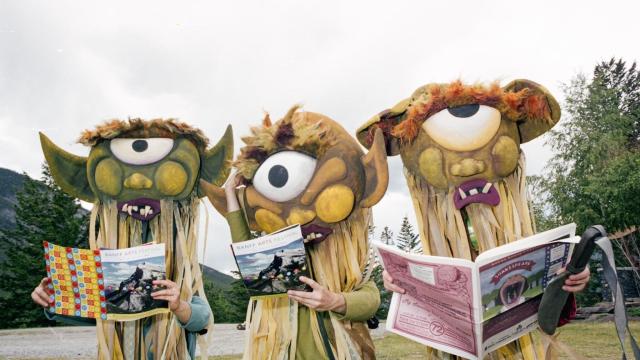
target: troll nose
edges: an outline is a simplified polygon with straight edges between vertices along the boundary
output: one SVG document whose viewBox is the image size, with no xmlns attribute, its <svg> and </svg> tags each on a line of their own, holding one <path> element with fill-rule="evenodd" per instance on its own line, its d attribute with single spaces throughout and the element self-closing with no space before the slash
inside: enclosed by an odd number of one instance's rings
<svg viewBox="0 0 640 360">
<path fill-rule="evenodd" d="M 124 187 L 131 189 L 149 189 L 153 186 L 153 182 L 148 178 L 142 174 L 138 173 L 134 173 L 124 180 Z"/>
<path fill-rule="evenodd" d="M 460 162 L 452 165 L 450 171 L 452 175 L 466 177 L 478 174 L 484 172 L 486 167 L 485 162 L 469 158 L 463 160 Z"/>
<path fill-rule="evenodd" d="M 289 225 L 298 224 L 303 225 L 312 221 L 316 217 L 316 213 L 311 210 L 305 210 L 297 208 L 293 208 L 290 212 L 287 218 L 287 224 Z"/>
</svg>

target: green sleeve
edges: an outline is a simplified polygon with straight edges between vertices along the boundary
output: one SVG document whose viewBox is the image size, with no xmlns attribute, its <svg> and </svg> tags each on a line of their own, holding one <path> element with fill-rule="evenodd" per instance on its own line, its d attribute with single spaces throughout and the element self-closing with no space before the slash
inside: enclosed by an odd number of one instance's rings
<svg viewBox="0 0 640 360">
<path fill-rule="evenodd" d="M 235 210 L 237 211 L 230 212 L 225 216 L 231 231 L 232 242 L 239 242 L 251 239 L 252 237 L 248 226 L 242 210 Z"/>
<path fill-rule="evenodd" d="M 342 293 L 345 299 L 346 307 L 346 311 L 344 315 L 339 314 L 338 319 L 362 322 L 367 320 L 373 317 L 377 311 L 380 305 L 380 293 L 373 280 L 370 280 L 360 288 L 351 292 Z"/>
</svg>

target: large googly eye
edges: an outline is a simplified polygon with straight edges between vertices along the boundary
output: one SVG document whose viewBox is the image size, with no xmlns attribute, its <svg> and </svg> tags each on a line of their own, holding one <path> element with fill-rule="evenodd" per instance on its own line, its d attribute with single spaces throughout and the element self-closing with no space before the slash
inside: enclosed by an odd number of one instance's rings
<svg viewBox="0 0 640 360">
<path fill-rule="evenodd" d="M 275 154 L 266 159 L 260 166 L 256 172 L 252 181 L 254 186 L 259 193 L 271 200 L 277 202 L 286 202 L 296 197 L 303 192 L 312 178 L 316 167 L 317 160 L 312 157 L 302 153 L 294 151 L 283 151 Z"/>
<path fill-rule="evenodd" d="M 490 106 L 474 104 L 453 107 L 442 110 L 428 118 L 421 126 L 432 139 L 442 146 L 450 150 L 457 151 L 470 151 L 480 148 L 488 143 L 492 139 L 499 129 L 501 120 L 501 113 L 496 109 Z"/>
<path fill-rule="evenodd" d="M 120 161 L 133 165 L 144 165 L 153 163 L 162 159 L 170 153 L 173 147 L 174 140 L 169 138 L 121 138 L 111 139 L 110 146 L 111 151 Z"/>
</svg>

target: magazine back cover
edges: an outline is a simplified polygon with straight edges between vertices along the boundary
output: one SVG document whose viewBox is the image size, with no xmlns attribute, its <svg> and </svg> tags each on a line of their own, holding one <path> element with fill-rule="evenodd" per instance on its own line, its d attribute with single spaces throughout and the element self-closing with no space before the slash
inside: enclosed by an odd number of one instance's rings
<svg viewBox="0 0 640 360">
<path fill-rule="evenodd" d="M 305 248 L 300 226 L 296 225 L 285 229 L 279 232 L 254 239 L 237 243 L 231 245 L 242 280 L 252 297 L 277 296 L 286 296 L 287 290 L 295 290 L 308 291 L 308 287 L 299 280 L 300 276 L 310 277 Z"/>
</svg>

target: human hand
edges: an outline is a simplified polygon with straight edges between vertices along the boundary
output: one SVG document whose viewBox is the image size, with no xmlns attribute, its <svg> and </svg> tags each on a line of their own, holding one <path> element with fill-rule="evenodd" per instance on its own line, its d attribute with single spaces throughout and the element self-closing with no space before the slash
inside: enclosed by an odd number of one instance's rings
<svg viewBox="0 0 640 360">
<path fill-rule="evenodd" d="M 590 279 L 590 270 L 587 265 L 583 271 L 577 274 L 573 274 L 566 278 L 565 282 L 562 288 L 565 291 L 575 293 L 584 290 L 588 283 Z M 565 271 L 562 268 L 561 271 Z"/>
<path fill-rule="evenodd" d="M 311 292 L 288 290 L 288 294 L 290 298 L 312 309 L 320 312 L 325 311 L 331 311 L 342 314 L 346 313 L 346 303 L 344 297 L 340 294 L 330 291 L 323 286 L 311 279 L 303 276 L 301 276 L 300 281 L 310 286 L 314 290 Z"/>
<path fill-rule="evenodd" d="M 231 171 L 229 176 L 223 185 L 224 190 L 227 203 L 227 212 L 239 210 L 239 204 L 236 195 L 236 188 L 240 185 L 242 177 L 237 171 L 234 167 Z"/>
<path fill-rule="evenodd" d="M 39 285 L 35 288 L 31 294 L 32 300 L 39 305 L 45 308 L 47 308 L 53 304 L 53 300 L 50 297 L 48 290 L 48 286 L 51 280 L 49 277 L 45 277 L 40 281 Z"/>
<path fill-rule="evenodd" d="M 151 293 L 152 298 L 155 300 L 164 300 L 168 302 L 169 308 L 174 313 L 180 306 L 180 290 L 178 286 L 175 282 L 168 280 L 154 280 L 152 285 L 165 286 L 165 290 L 161 290 Z"/>
<path fill-rule="evenodd" d="M 385 270 L 384 270 L 382 274 L 383 276 L 384 287 L 388 290 L 390 291 L 399 293 L 403 294 L 407 291 L 406 290 L 394 284 L 394 280 L 389 273 Z"/>
</svg>

